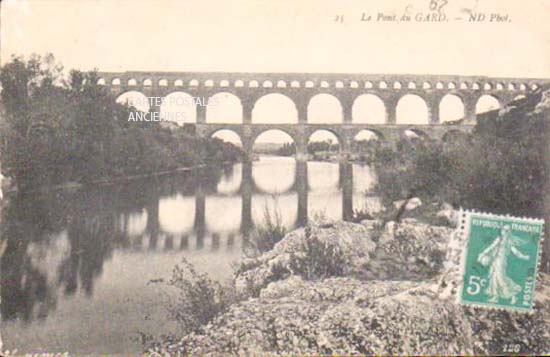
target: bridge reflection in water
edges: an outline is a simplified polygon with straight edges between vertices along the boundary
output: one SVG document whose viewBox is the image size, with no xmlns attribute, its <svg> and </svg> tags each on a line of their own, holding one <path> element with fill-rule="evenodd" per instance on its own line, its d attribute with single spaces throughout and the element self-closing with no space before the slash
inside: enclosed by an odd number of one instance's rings
<svg viewBox="0 0 550 357">
<path fill-rule="evenodd" d="M 122 234 L 128 234 L 128 227 L 132 225 L 132 220 L 145 222 L 141 234 L 133 234 L 132 245 L 135 249 L 152 250 L 202 249 L 206 245 L 215 250 L 224 245 L 231 249 L 239 242 L 247 245 L 255 227 L 263 222 L 266 209 L 272 214 L 279 214 L 287 228 L 304 226 L 308 221 L 310 215 L 316 212 L 327 214 L 333 218 L 348 220 L 352 218 L 354 207 L 354 194 L 353 165 L 349 163 L 319 163 L 272 158 L 266 158 L 271 171 L 277 160 L 282 160 L 281 171 L 287 172 L 270 171 L 269 176 L 262 172 L 258 172 L 258 180 L 254 180 L 256 171 L 262 171 L 261 162 L 247 162 L 233 166 L 226 174 L 234 176 L 230 190 L 226 191 L 222 181 L 215 186 L 206 181 L 197 180 L 194 189 L 194 197 L 181 192 L 166 198 L 161 192 L 149 196 L 139 217 L 124 214 L 120 217 L 121 221 Z M 327 171 L 325 177 L 320 178 L 316 175 L 308 179 L 308 165 L 315 166 L 314 169 Z M 337 169 L 337 182 L 326 182 L 326 175 L 334 174 Z M 341 206 L 340 217 L 324 210 L 333 210 Z M 309 183 L 313 180 L 320 181 L 321 185 L 318 190 Z M 356 192 L 355 202 L 360 203 L 363 192 Z M 308 197 L 311 194 L 315 204 L 308 206 Z M 293 171 L 293 181 L 288 182 L 289 169 Z M 336 203 L 334 195 L 341 195 Z"/>
<path fill-rule="evenodd" d="M 107 186 L 97 186 L 71 192 L 65 191 L 15 196 L 3 207 L 1 237 L 7 247 L 1 259 L 1 312 L 6 339 L 25 346 L 45 348 L 44 341 L 53 341 L 45 347 L 52 350 L 60 346 L 55 343 L 87 339 L 73 336 L 72 326 L 86 320 L 83 336 L 105 328 L 104 316 L 109 316 L 112 326 L 127 327 L 108 330 L 105 334 L 123 340 L 142 328 L 139 318 L 144 306 L 151 308 L 158 306 L 158 291 L 145 289 L 151 279 L 170 276 L 172 268 L 184 258 L 215 279 L 228 279 L 231 275 L 231 264 L 242 257 L 242 248 L 253 240 L 255 228 L 263 223 L 265 207 L 278 208 L 282 223 L 289 228 L 305 225 L 318 210 L 333 219 L 350 219 L 354 207 L 361 209 L 367 200 L 376 201 L 376 197 L 367 197 L 366 192 L 372 192 L 377 178 L 368 166 L 319 162 L 296 161 L 292 158 L 262 157 L 260 161 L 233 165 L 223 168 L 206 168 L 175 175 L 170 175 Z M 163 322 L 165 311 L 155 310 L 151 315 Z M 90 311 L 105 311 L 105 314 L 89 314 L 81 306 L 87 306 Z M 103 336 L 93 342 L 99 344 L 107 337 Z"/>
</svg>

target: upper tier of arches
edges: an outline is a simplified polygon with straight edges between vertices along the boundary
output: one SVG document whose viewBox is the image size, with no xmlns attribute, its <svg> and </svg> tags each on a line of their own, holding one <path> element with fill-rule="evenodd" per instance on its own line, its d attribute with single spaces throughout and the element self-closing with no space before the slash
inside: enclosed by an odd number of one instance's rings
<svg viewBox="0 0 550 357">
<path fill-rule="evenodd" d="M 533 79 L 511 79 L 501 78 L 445 76 L 436 77 L 432 76 L 402 76 L 380 75 L 368 78 L 370 76 L 356 75 L 362 79 L 354 79 L 349 75 L 342 75 L 342 79 L 335 75 L 325 78 L 321 75 L 311 75 L 312 79 L 304 79 L 305 75 L 299 75 L 283 74 L 279 76 L 275 74 L 259 74 L 256 79 L 250 74 L 228 74 L 225 78 L 219 74 L 212 74 L 212 78 L 208 78 L 208 74 L 188 74 L 181 76 L 174 74 L 161 75 L 113 73 L 99 73 L 98 84 L 117 87 L 153 87 L 180 88 L 283 88 L 287 90 L 296 90 L 297 88 L 346 90 L 347 89 L 368 89 L 402 91 L 410 90 L 423 91 L 485 91 L 514 92 L 534 90 L 540 87 L 544 81 Z"/>
</svg>

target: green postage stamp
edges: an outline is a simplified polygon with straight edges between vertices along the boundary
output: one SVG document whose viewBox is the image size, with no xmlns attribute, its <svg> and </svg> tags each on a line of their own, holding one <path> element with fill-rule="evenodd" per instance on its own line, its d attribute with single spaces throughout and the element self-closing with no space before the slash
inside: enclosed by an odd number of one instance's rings
<svg viewBox="0 0 550 357">
<path fill-rule="evenodd" d="M 464 304 L 528 312 L 532 311 L 535 286 L 540 254 L 541 243 L 543 236 L 543 220 L 503 216 L 465 211 L 461 216 L 461 227 L 465 233 L 466 245 L 462 261 L 462 282 L 459 287 L 458 297 L 459 303 Z"/>
</svg>

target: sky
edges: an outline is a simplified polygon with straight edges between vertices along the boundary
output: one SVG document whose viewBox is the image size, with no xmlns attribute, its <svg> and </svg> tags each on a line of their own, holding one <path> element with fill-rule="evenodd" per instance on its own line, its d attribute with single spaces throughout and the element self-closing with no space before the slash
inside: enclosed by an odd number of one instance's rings
<svg viewBox="0 0 550 357">
<path fill-rule="evenodd" d="M 426 12 L 431 0 L 343 0 L 335 1 L 313 0 L 247 0 L 219 1 L 207 0 L 155 1 L 133 0 L 3 0 L 0 6 L 0 63 L 6 63 L 12 54 L 28 56 L 32 53 L 44 54 L 50 52 L 68 69 L 112 71 L 140 70 L 173 71 L 390 73 L 482 75 L 494 76 L 550 78 L 550 28 L 547 17 L 550 7 L 546 0 L 447 0 L 444 11 L 449 17 L 464 16 L 464 8 L 479 12 L 509 14 L 510 22 L 487 22 L 450 21 L 445 23 L 360 21 L 364 13 L 375 18 L 381 13 L 385 15 Z M 334 21 L 337 16 L 343 16 L 344 22 Z"/>
</svg>

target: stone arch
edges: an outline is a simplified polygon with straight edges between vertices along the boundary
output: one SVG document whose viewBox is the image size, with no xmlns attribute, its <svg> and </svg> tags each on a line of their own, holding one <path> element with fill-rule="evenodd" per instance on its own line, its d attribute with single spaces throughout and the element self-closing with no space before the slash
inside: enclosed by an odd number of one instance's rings
<svg viewBox="0 0 550 357">
<path fill-rule="evenodd" d="M 316 85 L 315 84 L 313 81 L 309 80 L 305 82 L 305 87 L 308 88 L 312 88 Z"/>
<path fill-rule="evenodd" d="M 329 88 L 330 86 L 329 82 L 327 81 L 321 81 L 320 83 L 320 87 L 323 88 Z"/>
<path fill-rule="evenodd" d="M 251 80 L 250 82 L 249 80 L 248 87 L 253 88 L 255 88 L 259 87 L 259 82 L 256 80 Z"/>
<path fill-rule="evenodd" d="M 359 131 L 353 136 L 351 144 L 351 152 L 358 155 L 359 161 L 365 161 L 368 155 L 372 154 L 374 149 L 382 142 L 384 141 L 384 136 L 379 132 L 375 130 L 364 129 Z"/>
<path fill-rule="evenodd" d="M 335 88 L 344 88 L 344 83 L 341 81 L 336 81 L 335 84 Z"/>
<path fill-rule="evenodd" d="M 242 199 L 239 193 L 239 189 L 243 185 L 242 180 L 242 171 L 235 166 L 231 168 L 227 167 L 220 176 L 216 185 L 216 189 L 217 195 L 207 195 L 205 199 L 204 214 L 205 230 L 211 234 L 211 242 L 210 249 L 214 251 L 220 248 L 220 241 L 239 231 L 241 224 L 241 215 Z M 231 175 L 227 175 L 230 171 Z"/>
<path fill-rule="evenodd" d="M 105 78 L 98 78 L 97 83 L 97 85 L 103 85 L 103 87 L 106 83 L 106 82 Z"/>
<path fill-rule="evenodd" d="M 220 92 L 215 94 L 208 99 L 208 104 L 206 108 L 206 123 L 242 123 L 243 119 L 243 107 L 240 98 L 234 94 L 227 92 Z"/>
<path fill-rule="evenodd" d="M 284 127 L 271 128 L 261 129 L 252 133 L 249 144 L 250 151 L 255 154 L 266 154 L 282 156 L 292 156 L 296 155 L 297 151 L 302 154 L 305 154 L 305 147 L 299 147 L 298 139 L 292 131 Z"/>
<path fill-rule="evenodd" d="M 116 86 L 120 86 L 121 84 L 121 79 L 117 77 L 116 77 L 112 79 L 111 84 L 111 85 Z"/>
<path fill-rule="evenodd" d="M 137 212 L 128 213 L 127 219 L 128 217 L 127 228 L 127 233 L 129 237 L 136 238 L 140 239 L 143 234 L 145 233 L 148 215 L 147 210 L 144 208 Z"/>
<path fill-rule="evenodd" d="M 197 117 L 197 104 L 194 98 L 188 93 L 180 91 L 176 91 L 171 93 L 165 97 L 163 102 L 160 107 L 160 116 L 163 120 L 175 122 L 179 124 L 192 123 L 196 123 Z"/>
<path fill-rule="evenodd" d="M 252 170 L 252 177 L 254 189 L 261 192 L 270 194 L 283 193 L 291 191 L 295 184 L 295 161 L 290 162 L 281 158 L 271 157 L 266 159 L 262 158 L 257 165 L 253 165 Z M 287 131 L 280 129 L 269 129 L 262 132 L 252 139 L 251 144 L 252 150 L 256 155 L 262 154 L 282 153 L 277 156 L 283 156 L 292 157 L 296 148 L 296 141 Z M 252 211 L 262 212 L 266 201 L 263 197 L 259 206 L 254 209 L 254 201 L 253 203 Z M 272 161 L 270 165 L 262 165 L 265 160 Z M 273 175 L 274 166 L 277 167 L 277 174 Z"/>
<path fill-rule="evenodd" d="M 244 81 L 242 80 L 237 80 L 234 82 L 234 86 L 237 87 L 244 87 Z"/>
<path fill-rule="evenodd" d="M 525 83 L 521 83 L 519 87 L 521 91 L 523 91 L 527 90 L 527 85 Z"/>
<path fill-rule="evenodd" d="M 522 94 L 518 95 L 513 98 L 514 101 L 519 100 L 526 98 L 526 96 Z"/>
<path fill-rule="evenodd" d="M 214 85 L 214 81 L 211 79 L 207 79 L 206 81 L 205 79 L 204 86 L 207 87 L 213 87 Z"/>
<path fill-rule="evenodd" d="M 416 83 L 412 81 L 408 83 L 407 88 L 410 89 L 416 89 L 417 87 Z"/>
<path fill-rule="evenodd" d="M 429 82 L 423 82 L 422 87 L 424 89 L 431 89 L 432 87 L 431 83 Z"/>
<path fill-rule="evenodd" d="M 277 132 L 279 134 L 277 139 L 274 135 L 272 139 L 267 140 L 273 140 L 282 143 L 286 142 L 291 143 L 297 144 L 297 139 L 294 133 L 286 128 L 282 127 L 280 128 L 274 127 L 276 128 L 268 128 L 259 130 L 253 133 L 251 138 L 252 148 L 256 143 L 263 135 L 264 139 L 267 135 L 266 134 Z"/>
<path fill-rule="evenodd" d="M 453 82 L 449 82 L 447 86 L 447 88 L 452 90 L 456 89 L 456 84 Z"/>
<path fill-rule="evenodd" d="M 231 129 L 219 128 L 208 134 L 208 137 L 213 138 L 218 138 L 225 141 L 229 142 L 239 147 L 243 147 L 243 142 L 241 137 L 239 133 Z"/>
<path fill-rule="evenodd" d="M 477 101 L 476 104 L 476 114 L 479 114 L 494 110 L 502 108 L 501 107 L 500 99 L 493 95 L 487 94 L 483 94 L 485 95 L 480 96 Z"/>
<path fill-rule="evenodd" d="M 363 129 L 359 131 L 353 136 L 353 140 L 356 141 L 367 140 L 365 141 L 376 140 L 383 140 L 385 139 L 383 134 L 379 131 L 374 129 Z"/>
<path fill-rule="evenodd" d="M 216 186 L 216 193 L 226 197 L 221 197 L 211 196 L 211 198 L 216 200 L 221 199 L 221 202 L 214 203 L 215 207 L 211 207 L 213 202 L 208 200 L 205 202 L 206 210 L 206 217 L 207 225 L 217 221 L 221 212 L 228 209 L 228 205 L 237 208 L 233 213 L 229 214 L 229 217 L 225 217 L 224 221 L 229 220 L 233 221 L 233 224 L 226 222 L 221 222 L 219 231 L 225 230 L 229 227 L 236 225 L 235 231 L 238 231 L 238 227 L 240 224 L 240 217 L 241 212 L 239 209 L 242 203 L 240 195 L 240 190 L 243 186 L 242 168 L 237 165 L 224 168 L 223 173 Z M 212 209 L 212 219 L 208 219 L 210 209 Z M 237 204 L 232 206 L 231 202 L 234 198 Z M 227 196 L 232 197 L 230 201 L 226 200 Z M 248 180 L 245 184 L 249 184 Z"/>
<path fill-rule="evenodd" d="M 414 139 L 415 137 L 420 139 L 424 141 L 425 140 L 430 140 L 430 136 L 424 131 L 420 129 L 414 128 L 409 128 L 405 130 L 404 129 L 402 136 L 405 138 Z"/>
<path fill-rule="evenodd" d="M 272 88 L 273 86 L 273 82 L 269 80 L 265 80 L 262 84 L 262 87 L 265 88 Z"/>
<path fill-rule="evenodd" d="M 199 86 L 199 81 L 196 79 L 192 79 L 191 81 L 190 79 L 189 86 L 195 87 Z"/>
<path fill-rule="evenodd" d="M 160 198 L 158 209 L 159 223 L 163 232 L 167 232 L 173 234 L 179 234 L 188 232 L 192 232 L 196 213 L 195 198 L 191 196 L 174 195 L 176 196 Z M 172 212 L 185 212 L 188 214 L 180 215 L 176 215 Z"/>
<path fill-rule="evenodd" d="M 464 118 L 465 114 L 465 108 L 464 103 L 461 97 L 455 94 L 446 94 L 441 100 L 439 104 L 439 118 L 440 122 L 453 121 Z"/>
<path fill-rule="evenodd" d="M 135 78 L 131 78 L 127 81 L 127 85 L 130 86 L 137 86 L 137 80 Z"/>
<path fill-rule="evenodd" d="M 486 83 L 483 85 L 483 89 L 486 91 L 489 91 L 493 89 L 493 87 L 490 83 Z"/>
<path fill-rule="evenodd" d="M 345 143 L 345 138 L 341 137 L 340 133 L 334 130 L 327 128 L 317 129 L 310 132 L 307 137 L 307 141 L 308 153 L 311 154 L 316 151 L 327 151 L 330 155 L 330 152 L 341 152 Z"/>
<path fill-rule="evenodd" d="M 472 89 L 475 90 L 480 90 L 480 88 L 481 88 L 479 83 L 475 82 L 472 85 Z"/>
<path fill-rule="evenodd" d="M 164 79 L 161 79 L 158 81 L 158 85 L 162 87 L 164 87 L 168 86 L 168 80 L 163 78 Z"/>
<path fill-rule="evenodd" d="M 293 88 L 299 88 L 300 86 L 300 82 L 295 80 L 292 81 L 290 86 Z"/>
<path fill-rule="evenodd" d="M 538 85 L 536 83 L 532 83 L 534 84 L 531 84 L 530 89 L 534 91 L 537 89 L 538 89 Z"/>
<path fill-rule="evenodd" d="M 151 87 L 153 83 L 151 78 L 147 78 L 143 80 L 142 85 L 145 87 Z"/>
<path fill-rule="evenodd" d="M 309 124 L 318 123 L 343 123 L 343 109 L 339 99 L 330 94 L 322 93 L 314 96 L 309 100 L 307 108 L 307 120 Z"/>
<path fill-rule="evenodd" d="M 370 81 L 366 81 L 364 87 L 364 88 L 368 89 L 372 89 L 373 87 L 373 83 Z"/>
<path fill-rule="evenodd" d="M 384 81 L 380 81 L 378 86 L 379 86 L 380 89 L 387 89 L 388 87 L 387 83 Z"/>
<path fill-rule="evenodd" d="M 505 88 L 504 84 L 499 82 L 499 83 L 496 84 L 496 90 L 502 91 L 503 89 L 504 91 L 504 86 Z"/>
<path fill-rule="evenodd" d="M 396 107 L 396 124 L 430 124 L 430 119 L 429 109 L 425 100 L 421 96 L 414 94 L 407 94 L 402 97 L 399 100 Z"/>
<path fill-rule="evenodd" d="M 440 81 L 436 83 L 436 89 L 440 89 L 440 90 L 445 88 L 445 87 L 443 83 L 443 82 Z"/>
<path fill-rule="evenodd" d="M 219 84 L 220 87 L 228 87 L 229 85 L 229 81 L 227 80 L 221 80 Z"/>
<path fill-rule="evenodd" d="M 277 81 L 277 87 L 280 88 L 286 88 L 287 86 L 286 82 L 284 80 L 281 80 Z"/>
<path fill-rule="evenodd" d="M 131 106 L 141 111 L 145 112 L 149 112 L 150 108 L 149 100 L 146 95 L 141 92 L 132 90 L 133 91 L 128 91 L 121 94 L 117 97 L 116 102 L 120 104 L 126 104 Z"/>
<path fill-rule="evenodd" d="M 174 81 L 174 86 L 177 87 L 182 87 L 183 85 L 183 81 L 182 79 L 178 79 Z"/>
<path fill-rule="evenodd" d="M 401 82 L 397 81 L 394 81 L 393 84 L 393 89 L 398 89 L 398 90 L 402 89 L 402 85 Z"/>
<path fill-rule="evenodd" d="M 362 94 L 355 99 L 352 106 L 352 122 L 357 123 L 383 124 L 387 122 L 387 113 L 385 105 L 381 98 L 373 94 Z"/>
<path fill-rule="evenodd" d="M 259 98 L 254 104 L 252 111 L 252 123 L 298 123 L 298 112 L 295 104 L 293 100 L 287 96 L 279 93 L 270 93 Z"/>
<path fill-rule="evenodd" d="M 464 82 L 461 82 L 460 85 L 460 89 L 464 89 L 462 90 L 468 89 L 468 83 Z"/>
<path fill-rule="evenodd" d="M 515 91 L 516 89 L 516 85 L 513 83 L 509 83 L 508 86 L 508 90 L 511 91 Z"/>
<path fill-rule="evenodd" d="M 349 83 L 349 87 L 352 88 L 359 88 L 359 83 L 356 81 L 352 81 Z"/>
</svg>

